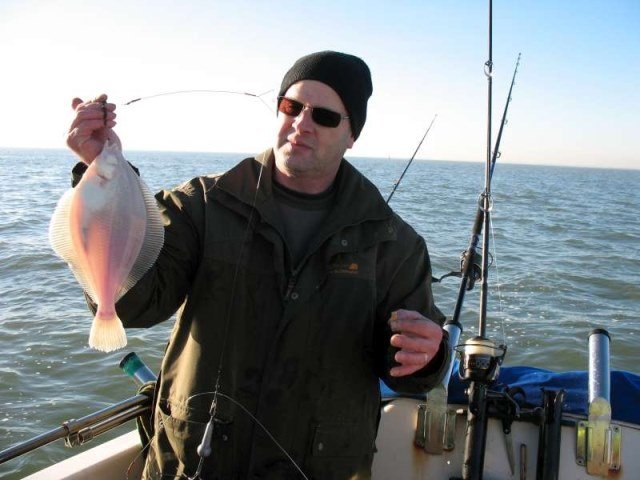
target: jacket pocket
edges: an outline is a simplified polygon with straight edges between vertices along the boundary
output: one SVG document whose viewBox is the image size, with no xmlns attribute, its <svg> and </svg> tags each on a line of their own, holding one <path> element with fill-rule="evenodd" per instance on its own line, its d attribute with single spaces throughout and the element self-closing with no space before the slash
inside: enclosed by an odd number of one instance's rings
<svg viewBox="0 0 640 480">
<path fill-rule="evenodd" d="M 323 423 L 316 426 L 313 438 L 312 447 L 312 455 L 315 457 L 356 457 L 372 455 L 374 451 L 374 439 L 370 432 L 371 429 L 367 426 L 351 423 Z"/>
<path fill-rule="evenodd" d="M 208 412 L 196 412 L 191 409 L 171 408 L 171 403 L 162 399 L 157 406 L 166 441 L 165 445 L 171 450 L 158 453 L 166 460 L 173 455 L 177 463 L 176 470 L 192 475 L 196 470 L 200 458 L 197 450 L 202 441 L 208 421 Z M 215 475 L 211 478 L 229 478 L 233 470 L 232 435 L 233 420 L 229 418 L 215 418 L 210 445 L 211 453 L 205 461 L 203 473 L 210 472 L 210 465 L 215 465 Z"/>
</svg>

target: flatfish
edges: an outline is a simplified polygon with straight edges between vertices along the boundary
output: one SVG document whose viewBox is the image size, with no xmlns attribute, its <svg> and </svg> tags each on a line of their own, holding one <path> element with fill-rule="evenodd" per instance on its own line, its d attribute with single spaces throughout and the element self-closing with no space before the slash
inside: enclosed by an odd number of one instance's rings
<svg viewBox="0 0 640 480">
<path fill-rule="evenodd" d="M 77 186 L 67 191 L 59 200 L 50 223 L 49 232 L 50 242 L 56 254 L 68 263 L 75 277 L 97 307 L 89 335 L 89 346 L 107 352 L 124 347 L 127 342 L 125 331 L 115 309 L 115 304 L 144 274 L 156 260 L 164 242 L 164 229 L 155 199 L 146 186 L 124 158 L 120 146 L 114 142 L 107 142 L 99 156 L 90 164 Z"/>
</svg>

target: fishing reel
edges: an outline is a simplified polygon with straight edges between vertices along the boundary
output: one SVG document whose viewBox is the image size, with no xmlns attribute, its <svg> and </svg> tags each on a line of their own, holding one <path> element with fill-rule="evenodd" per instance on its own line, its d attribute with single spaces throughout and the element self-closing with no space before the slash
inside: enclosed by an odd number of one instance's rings
<svg viewBox="0 0 640 480">
<path fill-rule="evenodd" d="M 468 340 L 462 345 L 457 347 L 456 350 L 461 356 L 461 364 L 459 370 L 460 378 L 464 381 L 480 382 L 487 384 L 494 381 L 498 375 L 500 366 L 506 354 L 506 345 L 497 345 L 491 340 L 480 336 L 476 336 Z"/>
<path fill-rule="evenodd" d="M 475 247 L 464 251 L 460 254 L 460 270 L 461 274 L 466 271 L 468 262 L 471 262 L 470 268 L 467 287 L 466 286 L 467 291 L 471 291 L 474 287 L 476 281 L 481 279 L 482 273 L 482 257 Z"/>
<path fill-rule="evenodd" d="M 467 278 L 466 291 L 470 291 L 474 288 L 476 281 L 480 280 L 482 276 L 482 256 L 475 247 L 462 251 L 460 255 L 460 265 L 459 270 L 450 272 L 440 277 L 433 277 L 433 282 L 436 283 L 440 282 L 448 277 L 457 277 L 462 278 L 469 263 L 469 274 Z M 490 253 L 490 259 L 489 266 L 493 265 L 493 257 Z"/>
</svg>

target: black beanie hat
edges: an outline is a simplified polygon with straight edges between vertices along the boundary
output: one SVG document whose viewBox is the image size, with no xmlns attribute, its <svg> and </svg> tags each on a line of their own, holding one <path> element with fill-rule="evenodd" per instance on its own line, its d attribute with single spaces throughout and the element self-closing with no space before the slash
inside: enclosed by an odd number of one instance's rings
<svg viewBox="0 0 640 480">
<path fill-rule="evenodd" d="M 330 87 L 338 94 L 346 108 L 349 117 L 353 138 L 357 139 L 365 123 L 366 117 L 367 102 L 372 93 L 372 85 L 370 71 L 364 60 L 352 55 L 333 51 L 324 51 L 310 54 L 299 59 L 284 76 L 278 97 L 283 96 L 292 84 L 305 80 L 315 80 L 324 83 Z"/>
</svg>

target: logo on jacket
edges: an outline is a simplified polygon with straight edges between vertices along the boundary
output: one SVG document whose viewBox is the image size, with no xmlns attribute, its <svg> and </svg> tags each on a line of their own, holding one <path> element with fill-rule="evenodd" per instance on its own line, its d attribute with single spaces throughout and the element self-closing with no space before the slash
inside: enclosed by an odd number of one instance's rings
<svg viewBox="0 0 640 480">
<path fill-rule="evenodd" d="M 334 263 L 329 266 L 329 272 L 332 274 L 344 274 L 357 275 L 359 272 L 359 267 L 358 263 L 353 262 L 349 263 Z"/>
</svg>

